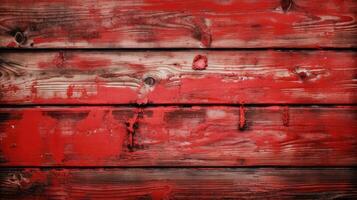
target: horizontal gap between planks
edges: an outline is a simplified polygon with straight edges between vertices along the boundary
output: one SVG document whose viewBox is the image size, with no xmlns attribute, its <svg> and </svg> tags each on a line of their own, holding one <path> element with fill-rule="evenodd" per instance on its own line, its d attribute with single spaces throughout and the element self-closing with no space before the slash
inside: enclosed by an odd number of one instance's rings
<svg viewBox="0 0 357 200">
<path fill-rule="evenodd" d="M 301 166 L 295 165 L 287 166 L 273 165 L 241 166 L 201 166 L 197 165 L 197 166 L 193 165 L 187 166 L 163 166 L 159 165 L 155 166 L 102 166 L 104 165 L 98 166 L 34 166 L 28 165 L 30 166 L 0 166 L 0 170 L 9 169 L 21 169 L 28 168 L 48 170 L 51 169 L 108 169 L 300 169 L 353 169 L 357 169 L 357 165 L 347 166 L 335 166 L 325 165 L 317 166 L 311 165 L 313 166 L 307 165 Z"/>
<path fill-rule="evenodd" d="M 320 48 L 280 48 L 282 47 L 276 48 L 0 48 L 0 52 L 9 51 L 19 52 L 20 51 L 35 51 L 42 52 L 47 51 L 45 52 L 51 51 L 49 52 L 58 51 L 125 51 L 129 52 L 154 51 L 158 52 L 163 51 L 265 51 L 269 50 L 278 51 L 324 51 L 322 50 L 331 51 L 357 51 L 357 47 L 347 48 L 343 47 L 339 48 L 326 47 Z"/>
<path fill-rule="evenodd" d="M 80 103 L 82 104 L 4 104 L 0 105 L 0 108 L 21 108 L 44 107 L 63 107 L 67 108 L 74 107 L 125 107 L 142 108 L 165 107 L 194 107 L 198 106 L 203 107 L 213 107 L 217 106 L 228 107 L 238 107 L 242 106 L 247 107 L 267 107 L 278 106 L 301 107 L 307 107 L 330 108 L 348 106 L 353 106 L 353 107 L 357 106 L 357 103 L 353 104 L 300 104 L 288 103 L 284 104 L 280 103 L 276 104 L 236 104 L 226 103 L 228 104 L 222 103 L 209 103 L 179 104 L 175 103 L 175 104 L 168 103 L 152 104 L 109 104 L 102 103 L 98 104 L 86 104 Z"/>
</svg>

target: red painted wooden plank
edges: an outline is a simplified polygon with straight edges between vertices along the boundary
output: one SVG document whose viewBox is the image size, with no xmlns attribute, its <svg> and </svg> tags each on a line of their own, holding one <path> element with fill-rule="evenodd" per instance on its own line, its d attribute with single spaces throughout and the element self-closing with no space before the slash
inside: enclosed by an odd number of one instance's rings
<svg viewBox="0 0 357 200">
<path fill-rule="evenodd" d="M 46 0 L 37 1 L 27 0 L 2 0 L 0 7 L 0 47 L 25 47 L 29 48 L 58 47 L 104 48 L 121 47 L 137 48 L 168 47 L 242 47 L 246 48 L 263 47 L 357 47 L 357 27 L 356 22 L 357 4 L 355 0 L 266 0 L 262 1 L 248 0 L 198 0 L 194 1 L 176 0 L 123 0 L 119 1 L 109 0 L 96 1 L 88 0 L 58 0 L 54 1 Z"/>
<path fill-rule="evenodd" d="M 63 107 L 49 107 L 47 108 L 9 108 L 0 110 L 0 141 L 2 166 L 254 166 L 258 165 L 307 166 L 355 166 L 357 162 L 357 120 L 356 115 L 357 107 L 296 107 L 292 108 L 282 107 L 174 107 L 132 108 L 84 107 L 69 108 Z"/>
<path fill-rule="evenodd" d="M 102 104 L 154 103 L 167 104 L 197 104 L 216 103 L 229 104 L 233 103 L 274 104 L 278 103 L 313 104 L 352 104 L 357 103 L 357 53 L 352 51 L 177 51 L 163 52 L 159 51 L 149 52 L 111 51 L 102 52 L 96 51 L 58 51 L 53 52 L 16 52 L 0 53 L 0 103 L 7 104 L 61 104 L 65 103 Z"/>
<path fill-rule="evenodd" d="M 237 169 L 221 168 L 219 169 L 77 169 L 49 170 L 27 169 L 5 169 L 0 175 L 0 193 L 4 199 L 24 199 L 28 200 L 57 199 L 171 199 L 357 199 L 357 193 L 356 170 L 347 168 L 336 169 L 332 168 L 316 169 L 278 169 L 274 168 L 260 169 Z"/>
</svg>

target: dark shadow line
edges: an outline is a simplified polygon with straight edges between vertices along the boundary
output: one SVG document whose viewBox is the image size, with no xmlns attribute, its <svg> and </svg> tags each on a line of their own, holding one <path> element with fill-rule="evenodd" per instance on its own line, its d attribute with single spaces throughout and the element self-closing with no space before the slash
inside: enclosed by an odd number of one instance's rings
<svg viewBox="0 0 357 200">
<path fill-rule="evenodd" d="M 338 48 L 334 47 L 308 48 L 289 48 L 281 47 L 277 48 L 273 47 L 246 48 L 187 48 L 181 47 L 177 48 L 6 48 L 0 47 L 0 53 L 3 52 L 42 52 L 47 51 L 45 52 L 64 51 L 104 51 L 102 52 L 109 51 L 120 51 L 135 52 L 139 52 L 152 51 L 159 52 L 170 51 L 168 52 L 177 51 L 265 51 L 269 50 L 274 51 L 356 51 L 357 47 L 353 47 L 349 48 L 345 47 Z"/>
<path fill-rule="evenodd" d="M 133 103 L 125 104 L 111 104 L 101 103 L 91 104 L 81 103 L 75 104 L 77 103 L 71 104 L 51 104 L 45 103 L 47 104 L 0 104 L 0 108 L 31 108 L 38 107 L 36 108 L 55 107 L 63 107 L 67 108 L 78 107 L 118 107 L 118 108 L 122 107 L 143 108 L 166 107 L 180 107 L 184 108 L 197 107 L 197 106 L 202 107 L 238 107 L 242 106 L 247 107 L 267 107 L 278 106 L 282 107 L 286 106 L 291 107 L 301 108 L 306 107 L 329 108 L 335 108 L 347 106 L 348 107 L 356 107 L 357 104 L 308 104 L 286 103 L 273 103 L 251 104 L 229 103 L 181 103 L 183 104 L 177 103 L 160 103 L 156 104 L 152 103 L 144 104 L 137 104 Z"/>
<path fill-rule="evenodd" d="M 179 166 L 164 166 L 160 165 L 144 166 L 137 165 L 131 166 L 89 166 L 91 165 L 85 166 L 73 166 L 75 165 L 67 166 L 44 166 L 26 165 L 21 166 L 0 166 L 0 170 L 9 169 L 21 169 L 30 168 L 45 169 L 43 170 L 50 169 L 270 169 L 268 168 L 275 169 L 331 169 L 357 169 L 357 165 L 344 166 L 322 165 L 317 166 L 315 165 L 302 165 L 304 166 L 294 165 L 285 166 L 279 165 L 258 165 L 236 166 L 229 165 L 215 166 L 194 165 L 186 166 L 185 165 Z"/>
</svg>

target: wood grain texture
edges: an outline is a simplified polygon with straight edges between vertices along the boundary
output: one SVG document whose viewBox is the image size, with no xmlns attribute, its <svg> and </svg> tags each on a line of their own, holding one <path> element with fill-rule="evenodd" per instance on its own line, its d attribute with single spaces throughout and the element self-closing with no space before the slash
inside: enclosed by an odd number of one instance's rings
<svg viewBox="0 0 357 200">
<path fill-rule="evenodd" d="M 5 169 L 0 175 L 0 199 L 10 200 L 15 199 L 37 200 L 48 199 L 85 199 L 89 200 L 106 199 L 153 199 L 157 200 L 166 199 L 353 199 L 357 198 L 356 170 L 347 168 L 336 169 L 332 168 L 318 169 L 280 169 L 270 168 L 262 169 L 231 169 L 227 168 L 211 169 L 196 169 L 189 169 L 74 169 L 52 170 L 24 169 Z"/>
<path fill-rule="evenodd" d="M 292 107 L 203 107 L 192 107 L 113 108 L 103 107 L 82 107 L 70 108 L 66 107 L 32 108 L 9 108 L 0 110 L 0 141 L 2 166 L 268 166 L 355 166 L 357 162 L 357 107 Z"/>
<path fill-rule="evenodd" d="M 356 22 L 357 4 L 355 0 L 266 0 L 262 1 L 248 0 L 199 0 L 193 1 L 179 0 L 175 1 L 165 0 L 123 0 L 119 1 L 109 0 L 100 1 L 86 0 L 58 0 L 54 1 L 46 0 L 35 1 L 27 0 L 2 0 L 0 7 L 0 47 L 51 48 L 61 47 L 102 48 L 124 47 L 129 48 L 166 48 L 175 47 L 179 48 L 196 47 L 242 47 L 246 48 L 263 47 L 281 47 L 286 48 L 307 47 L 311 48 L 322 47 L 357 47 L 357 27 Z"/>
<path fill-rule="evenodd" d="M 245 103 L 262 104 L 291 103 L 296 104 L 357 104 L 357 53 L 352 51 L 174 51 L 170 52 L 166 51 L 137 52 L 127 51 L 59 51 L 42 52 L 0 52 L 0 103 L 7 104 L 62 104 L 66 103 L 77 104 L 158 104 L 208 104 L 212 103 L 229 104 Z"/>
</svg>

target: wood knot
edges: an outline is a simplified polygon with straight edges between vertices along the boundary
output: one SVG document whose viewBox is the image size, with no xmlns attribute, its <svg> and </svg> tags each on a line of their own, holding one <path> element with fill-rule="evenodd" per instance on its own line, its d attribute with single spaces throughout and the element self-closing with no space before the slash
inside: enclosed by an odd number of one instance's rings
<svg viewBox="0 0 357 200">
<path fill-rule="evenodd" d="M 7 178 L 7 182 L 10 186 L 11 185 L 18 187 L 20 189 L 21 189 L 27 185 L 28 185 L 30 181 L 28 180 L 30 179 L 25 178 L 22 173 L 17 173 L 15 174 L 10 174 L 8 180 Z"/>
<path fill-rule="evenodd" d="M 301 80 L 305 80 L 307 77 L 308 76 L 306 72 L 299 72 L 298 75 Z"/>
<path fill-rule="evenodd" d="M 193 38 L 199 40 L 204 47 L 210 47 L 212 42 L 212 37 L 210 29 L 208 25 L 209 24 L 208 20 L 204 19 L 198 19 L 194 18 L 192 22 L 194 25 L 194 27 L 192 31 Z"/>
<path fill-rule="evenodd" d="M 290 10 L 293 6 L 294 3 L 293 0 L 281 0 L 281 7 L 284 12 L 286 12 Z"/>
<path fill-rule="evenodd" d="M 197 70 L 204 70 L 206 69 L 208 65 L 208 61 L 206 56 L 202 55 L 198 55 L 194 58 L 192 66 L 192 69 Z"/>
<path fill-rule="evenodd" d="M 304 81 L 308 79 L 309 79 L 310 75 L 311 77 L 311 72 L 310 74 L 309 70 L 302 68 L 296 67 L 294 71 L 294 73 L 298 76 L 300 80 Z"/>
<path fill-rule="evenodd" d="M 26 41 L 26 36 L 21 32 L 19 31 L 15 33 L 14 37 L 16 42 L 21 45 L 22 43 L 23 45 Z"/>
<path fill-rule="evenodd" d="M 144 83 L 147 85 L 152 86 L 155 84 L 156 80 L 152 77 L 148 77 L 144 79 Z"/>
</svg>

